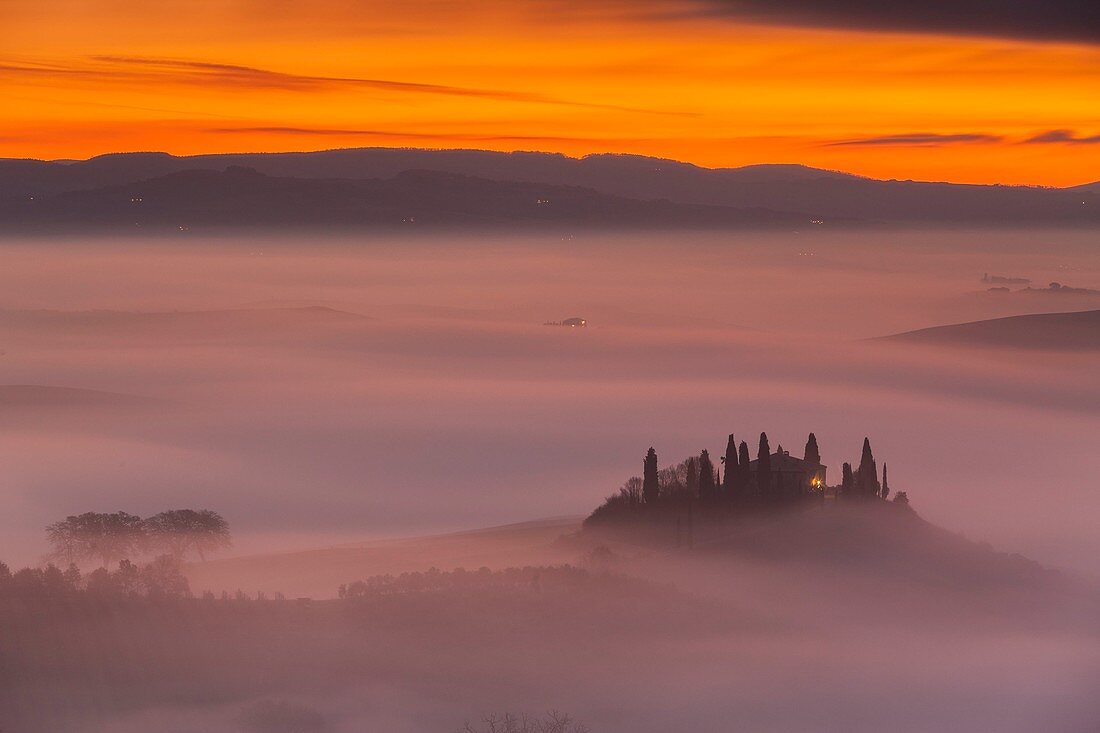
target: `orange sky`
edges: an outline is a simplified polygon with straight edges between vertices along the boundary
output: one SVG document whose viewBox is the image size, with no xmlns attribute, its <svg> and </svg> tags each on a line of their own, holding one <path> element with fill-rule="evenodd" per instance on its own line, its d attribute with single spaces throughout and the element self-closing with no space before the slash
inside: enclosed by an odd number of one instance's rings
<svg viewBox="0 0 1100 733">
<path fill-rule="evenodd" d="M 1064 185 L 1100 180 L 1100 47 L 989 39 L 754 26 L 715 18 L 647 16 L 626 2 L 568 3 L 557 0 L 519 0 L 474 11 L 440 0 L 412 0 L 400 4 L 349 0 L 252 0 L 222 1 L 45 0 L 34 4 L 0 3 L 0 156 L 74 158 L 121 150 L 164 150 L 177 154 L 232 151 L 307 150 L 356 146 L 464 147 L 558 151 L 573 154 L 609 151 L 665 156 L 713 166 L 792 161 L 880 177 Z M 1043 133 L 1054 142 L 1026 142 Z"/>
</svg>

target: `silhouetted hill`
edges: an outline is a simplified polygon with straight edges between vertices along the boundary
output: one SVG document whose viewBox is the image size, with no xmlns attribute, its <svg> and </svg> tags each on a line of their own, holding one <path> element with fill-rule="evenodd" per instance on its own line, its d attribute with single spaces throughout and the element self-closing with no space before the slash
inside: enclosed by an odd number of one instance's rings
<svg viewBox="0 0 1100 733">
<path fill-rule="evenodd" d="M 1072 351 L 1085 351 L 1100 350 L 1100 310 L 1078 312 L 1034 314 L 934 327 L 883 337 L 882 340 L 969 346 L 990 346 L 1026 349 L 1046 349 Z"/>
<path fill-rule="evenodd" d="M 1090 183 L 1070 188 L 1069 190 L 1079 192 L 1090 192 L 1094 194 L 1100 194 L 1100 181 Z"/>
<path fill-rule="evenodd" d="M 250 168 L 230 167 L 223 171 L 186 170 L 134 183 L 41 196 L 10 199 L 0 205 L 0 223 L 11 229 L 46 229 L 125 228 L 168 229 L 199 227 L 390 227 L 530 225 L 560 224 L 623 227 L 657 227 L 796 226 L 808 223 L 809 216 L 762 210 L 636 200 L 579 187 L 491 180 L 435 171 L 406 171 L 385 179 L 292 178 L 269 176 Z"/>
<path fill-rule="evenodd" d="M 729 555 L 776 565 L 790 564 L 827 569 L 834 575 L 844 572 L 868 575 L 883 580 L 912 582 L 969 589 L 998 586 L 1023 592 L 1041 585 L 1062 582 L 1060 574 L 1019 555 L 1003 553 L 931 524 L 912 511 L 887 503 L 850 503 L 779 516 L 769 522 L 750 522 L 730 532 L 728 536 L 698 546 L 697 550 L 707 554 Z"/>
<path fill-rule="evenodd" d="M 769 183 L 834 178 L 856 178 L 847 174 L 819 170 L 799 165 L 760 165 L 716 171 L 677 161 L 631 155 L 598 154 L 575 159 L 561 154 L 525 152 L 506 153 L 475 150 L 435 150 L 404 148 L 359 148 L 300 153 L 255 153 L 202 155 L 178 157 L 159 152 L 108 154 L 81 161 L 59 162 L 31 160 L 0 159 L 0 195 L 43 195 L 133 182 L 181 171 L 199 169 L 222 170 L 230 166 L 251 167 L 269 176 L 307 178 L 390 178 L 409 170 L 431 170 L 491 179 L 586 186 L 623 195 L 653 198 L 654 184 L 619 180 L 623 175 L 667 178 L 673 185 L 668 188 L 671 194 L 694 177 L 714 173 L 749 183 Z M 663 196 L 691 203 L 693 196 Z"/>
<path fill-rule="evenodd" d="M 498 181 L 519 181 L 556 186 L 579 186 L 611 195 L 643 200 L 664 199 L 677 203 L 806 213 L 826 221 L 839 219 L 913 223 L 1019 223 L 1100 224 L 1100 193 L 1094 184 L 1067 189 L 877 180 L 797 165 L 765 165 L 711 169 L 676 161 L 632 155 L 600 154 L 577 158 L 551 153 L 363 148 L 304 153 L 228 154 L 175 157 L 160 153 L 116 154 L 67 163 L 0 159 L 0 197 L 46 196 L 66 191 L 117 186 L 186 170 L 247 166 L 271 177 L 357 180 L 393 178 L 410 171 L 427 170 Z"/>
<path fill-rule="evenodd" d="M 1100 586 L 1044 566 L 1021 555 L 1003 552 L 927 522 L 912 510 L 892 503 L 848 501 L 767 515 L 761 514 L 695 528 L 693 546 L 671 549 L 653 545 L 640 527 L 586 527 L 581 535 L 591 542 L 606 542 L 614 558 L 630 558 L 630 542 L 638 548 L 633 558 L 612 564 L 632 572 L 671 582 L 685 590 L 734 598 L 773 608 L 802 609 L 815 624 L 848 623 L 853 617 L 872 626 L 885 619 L 911 619 L 923 623 L 935 617 L 981 619 L 988 628 L 1003 621 L 1037 623 L 1050 615 L 1053 602 L 1061 618 L 1091 625 L 1100 606 Z M 857 609 L 875 609 L 869 617 Z"/>
<path fill-rule="evenodd" d="M 125 153 L 98 156 L 85 161 L 55 162 L 26 159 L 0 159 L 0 198 L 11 196 L 45 196 L 71 190 L 85 190 L 129 183 L 191 168 L 204 167 L 165 153 Z"/>
</svg>

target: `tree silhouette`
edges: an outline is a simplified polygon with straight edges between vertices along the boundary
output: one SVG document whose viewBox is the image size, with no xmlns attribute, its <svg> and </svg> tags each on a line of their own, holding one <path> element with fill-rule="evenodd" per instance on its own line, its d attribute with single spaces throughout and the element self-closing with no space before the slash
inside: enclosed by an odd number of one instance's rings
<svg viewBox="0 0 1100 733">
<path fill-rule="evenodd" d="M 169 555 L 161 555 L 152 562 L 141 568 L 139 572 L 139 581 L 146 596 L 152 598 L 178 598 L 190 596 L 190 591 L 188 581 L 182 572 L 178 559 Z"/>
<path fill-rule="evenodd" d="M 701 453 L 699 459 L 699 495 L 701 499 L 709 501 L 715 498 L 715 490 L 714 467 L 708 450 L 704 449 Z"/>
<path fill-rule="evenodd" d="M 228 548 L 232 543 L 228 524 L 217 512 L 210 510 L 177 509 L 162 512 L 145 520 L 144 526 L 151 546 L 157 550 L 172 557 L 178 562 L 183 561 L 192 552 L 196 553 L 204 561 L 206 553 Z"/>
<path fill-rule="evenodd" d="M 75 563 L 70 563 L 68 567 L 63 574 L 65 581 L 70 587 L 75 588 L 80 587 L 82 578 L 81 571 Z"/>
<path fill-rule="evenodd" d="M 852 498 L 854 494 L 854 484 L 852 468 L 850 463 L 844 462 L 842 468 L 842 476 L 841 497 L 848 499 Z"/>
<path fill-rule="evenodd" d="M 860 464 L 857 470 L 858 476 L 858 493 L 865 498 L 870 498 L 878 495 L 880 488 L 877 476 L 877 468 L 870 445 L 869 438 L 865 437 Z"/>
<path fill-rule="evenodd" d="M 882 475 L 882 483 L 881 496 L 884 500 L 888 499 L 890 491 L 888 486 L 887 469 L 887 464 L 885 461 L 884 463 Z"/>
<path fill-rule="evenodd" d="M 751 470 L 750 462 L 751 464 L 749 449 L 746 442 L 742 441 L 739 446 L 738 455 L 737 494 L 737 498 L 742 499 L 746 498 L 749 492 L 749 486 Z"/>
<path fill-rule="evenodd" d="M 123 512 L 107 513 L 86 512 L 49 525 L 46 529 L 47 537 L 53 549 L 51 557 L 71 563 L 79 559 L 98 559 L 104 568 L 115 561 L 139 552 L 145 539 L 144 525 L 140 517 Z"/>
<path fill-rule="evenodd" d="M 647 453 L 644 462 L 642 494 L 644 503 L 650 504 L 655 503 L 659 495 L 660 491 L 658 468 L 658 461 L 656 451 L 652 446 Z"/>
<path fill-rule="evenodd" d="M 689 457 L 686 463 L 686 486 L 689 496 L 693 496 L 697 495 L 699 485 L 696 461 L 695 457 Z"/>
<path fill-rule="evenodd" d="M 762 498 L 766 501 L 770 501 L 775 498 L 772 486 L 770 448 L 766 433 L 762 432 L 760 436 L 758 448 L 756 477 L 757 481 L 758 489 Z"/>
<path fill-rule="evenodd" d="M 738 461 L 738 446 L 734 434 L 730 433 L 728 437 L 728 441 L 725 454 L 722 459 L 725 471 L 723 485 L 726 498 L 736 498 L 738 491 L 738 486 L 740 471 L 740 467 Z"/>
<path fill-rule="evenodd" d="M 809 434 L 804 453 L 804 460 L 811 466 L 816 466 L 821 465 L 821 460 L 816 435 L 812 432 Z"/>
<path fill-rule="evenodd" d="M 619 490 L 619 498 L 629 506 L 635 507 L 641 504 L 643 500 L 642 488 L 643 484 L 643 478 L 635 476 L 628 479 Z"/>
<path fill-rule="evenodd" d="M 111 575 L 114 577 L 116 589 L 123 595 L 130 596 L 139 596 L 141 589 L 141 572 L 139 567 L 128 559 L 125 558 L 119 561 L 118 568 L 116 572 Z"/>
</svg>

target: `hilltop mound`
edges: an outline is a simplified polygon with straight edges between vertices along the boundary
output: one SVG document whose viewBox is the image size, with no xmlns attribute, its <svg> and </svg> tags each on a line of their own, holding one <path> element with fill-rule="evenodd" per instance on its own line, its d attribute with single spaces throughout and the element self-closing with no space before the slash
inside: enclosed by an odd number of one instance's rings
<svg viewBox="0 0 1100 733">
<path fill-rule="evenodd" d="M 1026 586 L 1056 582 L 1059 574 L 1021 556 L 1005 554 L 929 523 L 911 509 L 884 502 L 862 504 L 842 503 L 734 526 L 727 534 L 697 545 L 698 551 L 713 556 L 723 555 L 772 564 L 793 564 L 837 573 L 842 571 L 885 578 L 935 584 L 941 587 Z"/>
</svg>

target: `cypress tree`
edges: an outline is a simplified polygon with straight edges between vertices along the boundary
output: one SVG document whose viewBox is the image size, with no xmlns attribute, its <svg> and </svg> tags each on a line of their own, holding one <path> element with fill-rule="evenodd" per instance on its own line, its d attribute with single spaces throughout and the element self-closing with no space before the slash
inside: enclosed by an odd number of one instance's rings
<svg viewBox="0 0 1100 733">
<path fill-rule="evenodd" d="M 812 432 L 809 434 L 804 453 L 804 461 L 811 466 L 816 466 L 821 465 L 821 461 L 816 435 Z"/>
<path fill-rule="evenodd" d="M 774 493 L 772 487 L 770 448 L 766 434 L 763 431 L 760 436 L 758 448 L 756 478 L 759 492 L 762 498 L 766 501 L 770 501 L 774 499 Z"/>
<path fill-rule="evenodd" d="M 714 498 L 715 491 L 714 472 L 714 467 L 709 455 L 708 451 L 704 449 L 701 453 L 699 459 L 699 495 L 702 500 L 708 501 Z"/>
<path fill-rule="evenodd" d="M 841 494 L 842 498 L 849 499 L 853 497 L 854 490 L 851 463 L 845 462 L 842 468 L 842 481 Z"/>
<path fill-rule="evenodd" d="M 869 438 L 865 437 L 860 464 L 858 470 L 858 493 L 866 498 L 877 495 L 880 490 L 877 475 L 877 468 L 870 445 Z"/>
<path fill-rule="evenodd" d="M 750 458 L 749 449 L 746 442 L 742 441 L 739 446 L 738 455 L 737 492 L 737 499 L 746 498 L 748 494 L 751 475 Z"/>
<path fill-rule="evenodd" d="M 882 483 L 881 496 L 885 501 L 888 497 L 890 492 L 888 485 L 887 472 L 887 464 L 885 461 L 882 474 Z"/>
<path fill-rule="evenodd" d="M 655 503 L 659 495 L 658 463 L 656 451 L 652 446 L 647 453 L 644 462 L 642 495 L 645 503 L 650 504 Z"/>
<path fill-rule="evenodd" d="M 724 476 L 723 486 L 726 498 L 731 499 L 735 497 L 737 492 L 737 478 L 739 473 L 738 456 L 738 448 L 737 443 L 733 434 L 729 434 L 726 451 L 723 460 L 725 473 Z"/>
</svg>

